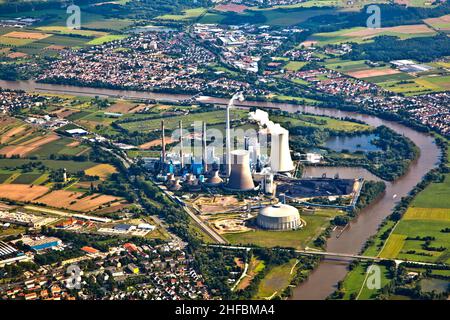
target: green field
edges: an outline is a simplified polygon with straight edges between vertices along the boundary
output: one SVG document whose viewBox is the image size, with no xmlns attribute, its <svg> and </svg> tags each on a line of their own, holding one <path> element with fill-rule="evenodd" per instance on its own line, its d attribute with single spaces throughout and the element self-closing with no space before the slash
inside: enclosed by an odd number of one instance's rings
<svg viewBox="0 0 450 320">
<path fill-rule="evenodd" d="M 147 120 L 124 123 L 120 124 L 120 126 L 130 131 L 150 131 L 159 130 L 161 126 L 161 120 L 164 120 L 166 129 L 173 130 L 177 128 L 179 120 L 182 119 L 184 128 L 188 130 L 194 122 L 198 122 L 207 121 L 208 125 L 212 125 L 221 123 L 225 123 L 225 109 L 215 111 L 207 112 L 191 113 L 180 118 L 178 117 L 158 118 Z M 249 112 L 245 110 L 235 109 L 231 111 L 231 119 L 234 120 L 240 119 L 246 117 Z"/>
<path fill-rule="evenodd" d="M 293 118 L 284 116 L 272 116 L 271 119 L 273 121 L 282 124 L 288 124 L 292 126 L 306 126 L 317 127 L 346 132 L 352 132 L 367 131 L 373 129 L 369 125 L 348 121 L 331 118 L 330 117 L 320 116 L 306 115 L 300 119 Z M 311 118 L 311 119 L 322 121 L 326 121 L 326 124 L 319 124 L 312 122 L 307 121 Z"/>
<path fill-rule="evenodd" d="M 193 8 L 195 9 L 190 9 L 184 10 L 182 14 L 176 15 L 178 14 L 168 14 L 157 17 L 156 19 L 165 20 L 173 20 L 177 21 L 184 20 L 192 20 L 197 18 L 204 14 L 205 14 L 207 9 L 203 8 Z"/>
<path fill-rule="evenodd" d="M 42 173 L 24 173 L 26 174 L 22 174 L 12 181 L 13 184 L 31 184 L 42 176 Z M 36 184 L 38 184 L 37 182 Z"/>
<path fill-rule="evenodd" d="M 126 35 L 106 35 L 87 42 L 87 45 L 101 45 L 110 42 L 114 41 L 121 40 L 127 37 Z"/>
<path fill-rule="evenodd" d="M 287 263 L 279 266 L 273 267 L 261 281 L 254 299 L 267 299 L 274 296 L 275 294 L 279 294 L 289 285 L 294 273 L 290 273 L 297 261 L 294 258 Z"/>
<path fill-rule="evenodd" d="M 363 27 L 354 27 L 347 29 L 342 29 L 337 31 L 331 32 L 317 33 L 308 38 L 307 41 L 316 41 L 317 45 L 321 46 L 333 44 L 337 44 L 353 42 L 354 43 L 363 43 L 372 42 L 374 37 L 377 36 L 387 35 L 388 36 L 395 36 L 401 39 L 407 39 L 415 37 L 431 36 L 437 33 L 431 29 L 425 32 L 419 32 L 415 33 L 405 32 L 402 30 L 400 33 L 398 29 L 382 28 L 375 33 L 370 34 L 358 33 L 363 31 L 366 29 Z"/>
<path fill-rule="evenodd" d="M 396 258 L 402 249 L 405 243 L 406 235 L 400 234 L 392 234 L 388 240 L 387 244 L 386 245 L 380 253 L 379 256 L 383 258 Z"/>
<path fill-rule="evenodd" d="M 67 145 L 74 141 L 74 140 L 64 137 L 63 138 L 53 141 L 40 147 L 36 150 L 31 153 L 32 156 L 38 156 L 40 159 L 47 158 L 51 155 L 76 155 L 85 151 L 90 148 L 85 145 L 81 145 L 74 147 L 68 147 Z"/>
<path fill-rule="evenodd" d="M 330 209 L 317 209 L 314 214 L 302 215 L 301 213 L 301 218 L 306 222 L 306 226 L 298 230 L 278 232 L 276 231 L 256 230 L 240 233 L 230 233 L 222 235 L 231 243 L 234 244 L 242 244 L 244 245 L 253 244 L 266 247 L 273 247 L 277 246 L 286 247 L 291 247 L 299 249 L 304 248 L 307 246 L 314 247 L 313 242 L 329 224 L 331 219 L 343 212 Z"/>
<path fill-rule="evenodd" d="M 365 60 L 354 60 L 356 61 L 350 60 L 330 59 L 326 61 L 325 66 L 326 68 L 334 70 L 343 73 L 362 70 L 368 69 L 369 67 L 365 62 Z"/>
<path fill-rule="evenodd" d="M 414 77 L 406 73 L 399 73 L 395 74 L 378 76 L 363 78 L 363 80 L 369 82 L 379 84 L 379 83 L 397 81 L 409 80 L 414 79 Z"/>
<path fill-rule="evenodd" d="M 370 264 L 367 262 L 361 262 L 358 266 L 349 273 L 347 275 L 343 282 L 343 289 L 344 295 L 343 299 L 346 300 L 358 297 L 358 300 L 367 300 L 375 298 L 381 291 L 377 289 L 369 289 L 367 285 L 366 273 L 368 268 Z M 390 280 L 390 275 L 386 267 L 382 265 L 376 265 L 380 267 L 381 275 L 381 288 L 387 284 Z"/>
<path fill-rule="evenodd" d="M 418 194 L 412 203 L 412 207 L 429 208 L 450 208 L 450 173 L 447 174 L 443 183 L 433 183 L 430 185 L 423 191 Z"/>
<path fill-rule="evenodd" d="M 450 233 L 442 231 L 446 228 L 450 228 L 450 187 L 450 174 L 447 174 L 444 182 L 431 184 L 416 196 L 411 205 L 398 224 L 380 255 L 386 257 L 431 262 L 437 262 L 450 263 L 450 252 L 449 248 L 450 238 Z M 424 237 L 434 237 L 430 244 L 431 248 L 445 248 L 445 250 L 429 250 L 425 247 L 425 242 Z M 414 239 L 419 236 L 422 239 Z"/>
<path fill-rule="evenodd" d="M 285 67 L 286 70 L 293 71 L 297 71 L 305 65 L 306 65 L 306 62 L 300 61 L 290 61 Z"/>
<path fill-rule="evenodd" d="M 205 13 L 197 22 L 205 24 L 208 23 L 214 23 L 237 24 L 250 23 L 258 25 L 265 24 L 275 26 L 289 26 L 296 25 L 307 20 L 311 17 L 328 14 L 336 14 L 337 10 L 334 8 L 311 8 L 294 7 L 290 8 L 278 8 L 260 9 L 252 8 L 240 14 L 234 14 L 212 10 Z M 175 16 L 179 19 L 184 16 Z"/>
<path fill-rule="evenodd" d="M 54 170 L 65 168 L 71 173 L 75 173 L 79 171 L 83 171 L 92 167 L 96 165 L 96 163 L 89 161 L 79 162 L 67 160 L 40 160 L 18 159 L 0 159 L 0 171 L 1 169 L 5 170 L 9 168 L 15 168 L 31 162 L 36 162 L 40 161 L 46 166 Z"/>
</svg>

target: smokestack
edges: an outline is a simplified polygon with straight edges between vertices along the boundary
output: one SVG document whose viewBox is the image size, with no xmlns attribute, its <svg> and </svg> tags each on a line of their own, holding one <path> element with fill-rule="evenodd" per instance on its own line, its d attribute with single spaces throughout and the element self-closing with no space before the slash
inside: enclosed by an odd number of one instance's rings
<svg viewBox="0 0 450 320">
<path fill-rule="evenodd" d="M 203 170 L 205 174 L 208 170 L 207 151 L 207 139 L 206 126 L 206 122 L 203 122 L 202 139 L 202 158 Z"/>
<path fill-rule="evenodd" d="M 271 133 L 271 156 L 270 154 L 271 162 L 271 167 L 274 172 L 288 172 L 294 170 L 294 166 L 291 157 L 289 147 L 289 134 L 287 130 L 283 130 L 275 133 Z"/>
<path fill-rule="evenodd" d="M 164 120 L 162 120 L 161 123 L 162 139 L 161 137 L 162 149 L 162 162 L 165 163 L 166 161 L 166 153 L 165 136 L 165 131 Z"/>
<path fill-rule="evenodd" d="M 238 191 L 246 191 L 253 190 L 255 187 L 252 177 L 250 169 L 249 158 L 249 152 L 245 150 L 236 150 L 231 152 L 232 160 L 231 170 L 227 188 Z"/>
<path fill-rule="evenodd" d="M 231 173 L 231 138 L 230 117 L 230 110 L 233 98 L 227 106 L 226 111 L 226 147 L 225 156 L 226 162 L 225 160 L 226 170 L 226 176 L 229 177 Z"/>
<path fill-rule="evenodd" d="M 180 135 L 179 139 L 180 153 L 180 163 L 182 169 L 184 166 L 184 161 L 183 156 L 184 158 L 183 149 L 183 131 L 182 120 L 180 120 L 179 123 L 179 127 Z"/>
</svg>

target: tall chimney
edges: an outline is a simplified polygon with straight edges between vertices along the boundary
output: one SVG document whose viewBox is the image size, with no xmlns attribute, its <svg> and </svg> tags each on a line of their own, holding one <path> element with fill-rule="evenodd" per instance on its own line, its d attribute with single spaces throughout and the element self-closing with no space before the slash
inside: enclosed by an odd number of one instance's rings
<svg viewBox="0 0 450 320">
<path fill-rule="evenodd" d="M 206 126 L 206 122 L 203 122 L 202 142 L 202 154 L 203 168 L 205 174 L 208 170 L 207 151 L 207 139 Z"/>
<path fill-rule="evenodd" d="M 164 120 L 162 120 L 161 123 L 161 127 L 162 135 L 161 139 L 162 147 L 162 162 L 165 163 L 166 161 L 166 153 L 165 136 L 165 131 Z"/>
<path fill-rule="evenodd" d="M 183 144 L 183 129 L 182 120 L 180 120 L 179 123 L 179 127 L 180 135 L 179 139 L 180 153 L 180 163 L 182 169 L 184 167 L 184 163 Z"/>
<path fill-rule="evenodd" d="M 232 102 L 231 102 L 227 105 L 226 112 L 226 152 L 225 157 L 226 161 L 225 166 L 226 164 L 226 176 L 229 177 L 231 173 L 231 138 L 230 117 L 230 110 Z"/>
</svg>

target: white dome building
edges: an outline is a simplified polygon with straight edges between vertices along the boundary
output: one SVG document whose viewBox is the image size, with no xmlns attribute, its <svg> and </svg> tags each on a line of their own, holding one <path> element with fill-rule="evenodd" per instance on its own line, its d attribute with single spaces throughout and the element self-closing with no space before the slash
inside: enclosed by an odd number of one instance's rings
<svg viewBox="0 0 450 320">
<path fill-rule="evenodd" d="M 284 230 L 291 230 L 300 228 L 302 224 L 300 219 L 300 215 L 298 209 L 292 206 L 281 203 L 261 208 L 257 217 L 257 225 L 262 229 L 283 231 Z"/>
</svg>

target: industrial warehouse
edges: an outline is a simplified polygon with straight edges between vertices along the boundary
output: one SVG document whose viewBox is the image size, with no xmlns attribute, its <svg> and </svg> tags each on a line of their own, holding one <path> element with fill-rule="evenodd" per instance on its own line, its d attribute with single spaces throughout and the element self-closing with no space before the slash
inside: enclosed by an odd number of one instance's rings
<svg viewBox="0 0 450 320">
<path fill-rule="evenodd" d="M 225 138 L 213 143 L 205 122 L 194 126 L 194 134 L 183 128 L 183 121 L 179 121 L 175 140 L 179 144 L 170 151 L 166 150 L 165 123 L 161 120 L 161 157 L 152 161 L 146 160 L 147 166 L 155 175 L 155 182 L 166 194 L 220 233 L 242 232 L 254 229 L 277 231 L 296 230 L 306 226 L 299 215 L 301 211 L 312 206 L 327 206 L 346 210 L 351 208 L 356 202 L 362 183 L 361 179 L 340 179 L 338 175 L 332 178 L 318 177 L 296 178 L 298 164 L 292 160 L 289 142 L 289 131 L 277 123 L 271 121 L 267 112 L 257 109 L 249 113 L 246 123 L 258 127 L 255 132 L 242 132 L 236 135 L 231 128 L 230 110 L 234 105 L 234 101 L 242 98 L 241 94 L 235 94 L 225 109 Z M 333 201 L 338 197 L 344 199 L 345 205 L 333 205 Z M 193 145 L 199 148 L 189 149 Z M 208 137 L 211 142 L 208 146 Z"/>
</svg>

